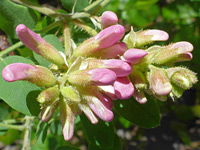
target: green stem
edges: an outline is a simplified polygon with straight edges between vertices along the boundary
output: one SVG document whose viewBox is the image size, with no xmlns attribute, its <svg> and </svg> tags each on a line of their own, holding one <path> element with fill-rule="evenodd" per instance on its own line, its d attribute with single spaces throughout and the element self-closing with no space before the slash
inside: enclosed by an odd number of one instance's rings
<svg viewBox="0 0 200 150">
<path fill-rule="evenodd" d="M 59 26 L 62 25 L 62 21 L 58 20 L 60 21 L 57 21 L 49 25 L 43 29 L 39 31 L 37 31 L 41 34 L 42 34 L 51 30 L 54 29 L 54 28 Z"/>
<path fill-rule="evenodd" d="M 25 127 L 24 125 L 13 125 L 0 123 L 0 127 L 6 127 L 4 128 L 14 129 L 22 131 L 26 128 Z"/>
<path fill-rule="evenodd" d="M 63 30 L 64 37 L 64 41 L 65 51 L 65 55 L 69 57 L 71 57 L 72 53 L 72 48 L 71 37 L 69 24 L 66 22 L 65 21 L 64 28 L 64 32 Z"/>
<path fill-rule="evenodd" d="M 24 125 L 25 127 L 24 139 L 23 144 L 22 150 L 31 150 L 31 131 L 32 123 L 34 119 L 34 117 L 26 116 L 25 119 L 26 121 Z"/>
<path fill-rule="evenodd" d="M 75 20 L 72 22 L 80 28 L 84 30 L 89 33 L 89 34 L 93 36 L 97 35 L 97 33 L 94 29 L 89 26 L 85 25 L 82 21 L 79 20 Z"/>
<path fill-rule="evenodd" d="M 23 0 L 10 0 L 17 3 L 28 7 L 35 10 L 48 16 L 53 17 L 53 18 L 58 17 L 58 13 L 55 11 L 46 7 L 41 6 L 37 4 L 35 4 L 29 1 Z"/>
<path fill-rule="evenodd" d="M 96 7 L 105 0 L 98 0 L 94 2 L 88 6 L 83 9 L 85 12 L 88 12 L 92 10 Z"/>
<path fill-rule="evenodd" d="M 9 53 L 22 46 L 23 44 L 21 41 L 11 46 L 3 51 L 0 52 L 0 58 L 1 58 L 5 55 Z"/>
</svg>

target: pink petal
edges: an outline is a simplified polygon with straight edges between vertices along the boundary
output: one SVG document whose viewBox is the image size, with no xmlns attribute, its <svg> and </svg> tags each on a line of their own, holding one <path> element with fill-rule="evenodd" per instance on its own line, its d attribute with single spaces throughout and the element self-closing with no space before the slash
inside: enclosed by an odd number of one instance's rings
<svg viewBox="0 0 200 150">
<path fill-rule="evenodd" d="M 167 32 L 161 30 L 153 29 L 151 30 L 147 30 L 141 31 L 145 34 L 143 35 L 152 35 L 152 36 L 151 40 L 154 41 L 164 41 L 168 40 L 169 36 Z"/>
<path fill-rule="evenodd" d="M 112 25 L 114 25 L 118 23 L 118 18 L 116 14 L 114 12 L 110 11 L 105 11 L 102 15 L 101 19 L 101 23 L 103 27 L 104 28 L 108 27 Z"/>
<path fill-rule="evenodd" d="M 115 25 L 111 26 L 107 28 L 106 28 L 99 33 L 93 38 L 98 41 L 99 41 L 100 45 L 98 48 L 99 49 L 101 49 L 109 47 L 113 45 L 119 41 L 124 35 L 125 34 L 125 30 L 123 26 L 119 25 Z"/>
<path fill-rule="evenodd" d="M 120 99 L 126 99 L 130 98 L 133 94 L 134 92 L 134 88 L 128 77 L 118 77 L 116 81 L 114 83 L 114 87 L 116 96 Z"/>
<path fill-rule="evenodd" d="M 125 55 L 123 55 L 125 60 L 130 63 L 135 64 L 137 64 L 141 58 L 145 57 L 148 53 L 146 51 L 138 49 L 133 49 L 133 48 L 128 50 L 123 54 Z"/>
<path fill-rule="evenodd" d="M 94 84 L 99 85 L 109 85 L 113 83 L 116 79 L 116 74 L 112 71 L 108 69 L 103 69 L 99 68 L 101 69 L 93 69 L 88 72 L 91 76 L 91 81 L 95 82 L 94 83 Z"/>
</svg>

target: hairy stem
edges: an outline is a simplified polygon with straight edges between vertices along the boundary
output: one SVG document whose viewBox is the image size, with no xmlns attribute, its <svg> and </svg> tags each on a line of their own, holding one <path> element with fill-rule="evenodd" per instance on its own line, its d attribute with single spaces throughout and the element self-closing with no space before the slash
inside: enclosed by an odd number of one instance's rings
<svg viewBox="0 0 200 150">
<path fill-rule="evenodd" d="M 3 51 L 0 52 L 0 59 L 5 55 L 9 53 L 22 46 L 24 44 L 21 42 L 19 42 L 11 46 Z"/>
<path fill-rule="evenodd" d="M 31 150 L 31 131 L 32 123 L 34 119 L 34 117 L 26 116 L 25 119 L 26 120 L 24 125 L 25 127 L 24 139 L 23 144 L 22 150 Z"/>
</svg>

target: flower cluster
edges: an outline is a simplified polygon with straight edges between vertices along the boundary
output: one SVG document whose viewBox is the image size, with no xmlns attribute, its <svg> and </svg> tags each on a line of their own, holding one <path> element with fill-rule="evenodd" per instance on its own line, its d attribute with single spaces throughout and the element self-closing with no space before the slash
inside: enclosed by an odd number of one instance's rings
<svg viewBox="0 0 200 150">
<path fill-rule="evenodd" d="M 164 41 L 168 39 L 168 34 L 160 30 L 147 30 L 136 32 L 132 30 L 124 37 L 123 42 L 121 41 L 125 33 L 124 27 L 118 24 L 118 19 L 115 13 L 107 11 L 102 14 L 101 19 L 102 29 L 97 35 L 86 40 L 73 50 L 72 54 L 67 56 L 57 50 L 38 35 L 22 24 L 17 26 L 16 31 L 18 37 L 26 46 L 53 64 L 49 69 L 41 66 L 21 63 L 17 63 L 11 64 L 5 67 L 2 72 L 3 77 L 6 81 L 11 82 L 19 80 L 26 80 L 46 89 L 41 92 L 37 99 L 41 106 L 41 120 L 47 122 L 59 105 L 60 107 L 60 116 L 65 140 L 69 140 L 73 137 L 75 119 L 77 115 L 83 112 L 93 124 L 98 123 L 98 117 L 105 121 L 111 121 L 113 118 L 112 106 L 113 108 L 113 100 L 120 99 L 127 99 L 132 96 L 141 104 L 147 101 L 144 92 L 151 94 L 161 100 L 166 100 L 167 95 L 178 97 L 182 95 L 183 91 L 190 88 L 197 81 L 195 73 L 183 67 L 171 67 L 177 62 L 191 60 L 193 47 L 189 42 L 180 42 L 171 44 L 167 46 L 152 46 L 148 48 L 147 46 L 155 41 Z"/>
</svg>

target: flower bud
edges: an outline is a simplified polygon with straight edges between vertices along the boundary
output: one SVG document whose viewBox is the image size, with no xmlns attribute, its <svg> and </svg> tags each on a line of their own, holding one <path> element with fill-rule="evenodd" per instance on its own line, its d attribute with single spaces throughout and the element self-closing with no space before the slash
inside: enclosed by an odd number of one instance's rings
<svg viewBox="0 0 200 150">
<path fill-rule="evenodd" d="M 196 73 L 195 73 L 192 71 L 186 68 L 180 67 L 175 67 L 167 69 L 166 70 L 167 73 L 169 78 L 171 79 L 175 73 L 181 72 L 179 73 L 184 74 L 184 76 L 188 78 L 190 82 L 190 87 L 189 88 L 198 81 L 197 76 L 196 78 Z"/>
<path fill-rule="evenodd" d="M 189 89 L 191 86 L 189 78 L 183 73 L 181 72 L 176 72 L 176 74 L 175 72 L 171 78 L 171 81 L 178 86 L 184 89 L 185 90 Z"/>
<path fill-rule="evenodd" d="M 126 35 L 123 40 L 123 43 L 124 41 L 127 45 L 128 49 L 133 48 L 135 47 L 136 41 L 136 34 L 133 29 L 133 27 L 131 27 L 131 31 L 127 34 Z"/>
<path fill-rule="evenodd" d="M 61 98 L 60 105 L 60 116 L 62 127 L 64 138 L 67 142 L 68 141 L 73 137 L 74 131 L 75 116 L 76 114 L 74 105 L 69 105 L 66 100 L 62 99 Z"/>
<path fill-rule="evenodd" d="M 146 30 L 138 32 L 136 32 L 136 47 L 141 47 L 145 45 L 149 44 L 155 41 L 164 41 L 168 40 L 169 36 L 168 33 L 165 32 L 165 31 L 153 29 L 151 30 Z"/>
<path fill-rule="evenodd" d="M 188 61 L 192 60 L 193 56 L 191 53 L 187 52 L 188 53 L 181 54 L 178 56 L 179 57 L 175 59 L 175 62 L 179 62 Z"/>
<path fill-rule="evenodd" d="M 57 65 L 61 68 L 66 68 L 65 62 L 63 58 L 59 52 L 51 45 L 48 43 L 38 35 L 34 32 L 32 31 L 24 25 L 22 24 L 21 24 L 17 26 L 16 31 L 17 35 L 19 38 L 24 44 L 26 46 L 40 55 L 51 62 Z"/>
<path fill-rule="evenodd" d="M 78 103 L 79 108 L 83 111 L 92 124 L 97 124 L 98 122 L 98 118 L 96 116 L 87 104 L 82 103 Z"/>
<path fill-rule="evenodd" d="M 96 69 L 82 70 L 78 70 L 73 72 L 69 74 L 68 79 L 69 82 L 73 84 L 80 85 L 94 84 L 95 85 L 109 85 L 113 83 L 116 79 L 116 74 L 112 71 L 108 69 L 103 69 L 99 68 L 101 69 Z"/>
<path fill-rule="evenodd" d="M 75 58 L 76 57 L 81 56 L 87 56 L 91 55 L 97 51 L 101 49 L 109 47 L 113 45 L 119 41 L 124 35 L 125 34 L 125 30 L 123 26 L 119 25 L 113 25 L 103 30 L 96 35 L 96 36 L 89 39 L 85 41 L 79 46 L 77 48 L 74 53 Z"/>
<path fill-rule="evenodd" d="M 162 64 L 167 63 L 171 61 L 174 62 L 187 60 L 191 60 L 192 58 L 192 56 L 190 52 L 193 50 L 193 47 L 191 43 L 187 42 L 176 42 L 178 43 L 174 43 L 167 46 L 166 47 L 162 47 L 159 52 L 155 55 L 154 56 L 153 63 L 158 64 Z"/>
<path fill-rule="evenodd" d="M 135 98 L 137 102 L 141 104 L 145 104 L 147 102 L 147 98 L 145 96 L 143 91 L 134 90 L 136 91 L 133 93 L 133 97 Z"/>
<path fill-rule="evenodd" d="M 148 78 L 148 80 L 150 84 L 150 88 L 152 91 L 154 93 L 160 96 L 167 95 L 171 92 L 172 88 L 171 84 L 170 83 L 166 73 L 164 69 L 159 68 L 152 66 L 148 67 L 150 68 L 150 72 Z"/>
<path fill-rule="evenodd" d="M 87 100 L 90 107 L 96 115 L 104 121 L 112 121 L 112 118 L 113 120 L 114 115 L 110 107 L 106 105 L 103 104 L 106 104 L 101 101 L 101 100 L 94 96 L 84 95 L 83 98 Z"/>
<path fill-rule="evenodd" d="M 66 98 L 64 99 L 71 101 L 69 102 L 73 102 L 77 103 L 81 101 L 79 94 L 72 86 L 69 86 L 61 88 L 61 91 L 62 95 Z"/>
<path fill-rule="evenodd" d="M 132 96 L 134 92 L 134 88 L 128 77 L 118 77 L 114 83 L 113 85 L 114 87 L 116 96 L 120 99 L 127 99 L 131 97 Z"/>
<path fill-rule="evenodd" d="M 53 114 L 57 107 L 58 107 L 58 103 L 60 103 L 58 101 L 54 100 L 51 104 L 45 105 L 44 106 L 42 109 L 41 114 L 41 120 L 45 122 L 48 121 Z"/>
<path fill-rule="evenodd" d="M 14 63 L 5 67 L 2 72 L 3 79 L 9 82 L 11 82 L 19 80 L 26 80 L 31 82 L 41 87 L 46 86 L 44 87 L 49 87 L 54 85 L 56 84 L 56 80 L 52 72 L 46 68 L 41 66 L 36 66 L 28 64 L 20 63 Z"/>
<path fill-rule="evenodd" d="M 127 49 L 127 47 L 125 43 L 124 42 L 120 42 L 118 43 L 117 43 L 109 47 L 102 49 L 99 50 L 91 55 L 89 56 L 103 59 L 115 58 L 118 57 L 118 56 L 123 54 Z"/>
<path fill-rule="evenodd" d="M 131 73 L 133 69 L 131 65 L 127 63 L 122 60 L 116 59 L 103 60 L 95 59 L 88 59 L 88 67 L 89 69 L 98 68 L 106 68 L 111 70 L 118 76 L 116 77 L 121 77 L 129 75 Z"/>
<path fill-rule="evenodd" d="M 127 50 L 124 54 L 123 56 L 126 61 L 132 64 L 136 64 L 140 63 L 140 60 L 148 54 L 146 51 L 138 49 L 132 49 L 134 48 Z"/>
<path fill-rule="evenodd" d="M 147 83 L 146 79 L 144 75 L 145 74 L 140 71 L 136 69 L 131 73 L 130 78 L 133 84 L 136 89 L 146 89 L 147 87 Z"/>
<path fill-rule="evenodd" d="M 116 14 L 114 12 L 110 11 L 105 11 L 102 15 L 101 19 L 101 23 L 103 28 L 106 28 L 110 26 L 114 25 L 118 23 L 118 18 Z"/>
<path fill-rule="evenodd" d="M 40 93 L 37 99 L 38 102 L 43 105 L 49 105 L 58 98 L 59 98 L 60 91 L 59 90 L 57 85 L 52 87 L 51 87 L 44 90 Z"/>
<path fill-rule="evenodd" d="M 109 85 L 105 86 L 98 86 L 98 87 L 100 90 L 102 92 L 114 100 L 118 99 L 117 98 L 115 94 L 115 91 L 113 86 L 112 85 Z"/>
</svg>

